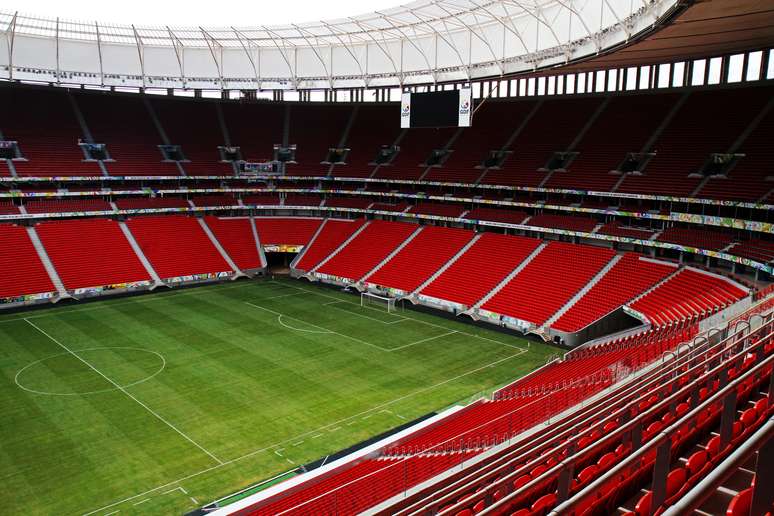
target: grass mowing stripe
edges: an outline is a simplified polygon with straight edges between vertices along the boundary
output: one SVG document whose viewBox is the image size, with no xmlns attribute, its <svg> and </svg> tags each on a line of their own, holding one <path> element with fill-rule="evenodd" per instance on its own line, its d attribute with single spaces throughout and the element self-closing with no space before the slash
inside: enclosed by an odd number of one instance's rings
<svg viewBox="0 0 774 516">
<path fill-rule="evenodd" d="M 188 436 L 153 410 L 140 400 L 127 391 L 125 388 L 114 381 L 100 371 L 89 362 L 50 335 L 30 320 L 26 319 L 24 320 L 39 332 L 61 347 L 95 372 L 116 388 L 145 409 L 159 420 L 172 429 L 220 464 L 224 464 L 221 460 Z"/>
<path fill-rule="evenodd" d="M 350 295 L 282 279 L 277 281 L 249 280 L 130 298 L 101 300 L 15 314 L 18 324 L 0 324 L 0 379 L 0 405 L 7 407 L 6 425 L 0 425 L 0 470 L 6 475 L 0 503 L 9 513 L 40 514 L 82 514 L 91 507 L 102 506 L 98 514 L 119 510 L 121 514 L 178 514 L 194 510 L 193 500 L 208 501 L 224 497 L 241 486 L 252 486 L 287 471 L 290 460 L 300 465 L 325 457 L 425 414 L 477 398 L 543 364 L 551 348 L 536 342 L 527 353 L 525 341 L 422 312 L 407 312 L 408 318 L 362 306 Z M 190 453 L 190 443 L 168 428 L 148 421 L 144 411 L 137 411 L 136 402 L 118 391 L 70 397 L 40 395 L 23 391 L 13 383 L 14 374 L 32 362 L 51 356 L 51 345 L 23 316 L 33 321 L 52 319 L 39 325 L 76 352 L 97 347 L 122 346 L 155 351 L 164 356 L 169 366 L 153 379 L 127 390 L 223 461 L 221 465 L 202 452 Z M 43 391 L 66 392 L 105 381 L 68 352 L 63 357 L 29 369 Z M 148 356 L 106 351 L 85 352 L 80 356 L 118 384 L 129 383 L 157 366 Z M 402 322 L 388 327 L 371 319 Z M 275 313 L 245 305 L 252 302 Z M 386 352 L 407 344 L 413 345 L 397 352 Z M 319 335 L 300 329 L 326 331 Z M 336 310 L 323 305 L 333 300 Z M 281 458 L 272 451 L 283 448 Z"/>
<path fill-rule="evenodd" d="M 192 474 L 127 498 L 85 513 L 83 516 L 89 516 L 98 512 L 152 493 L 156 491 L 234 463 L 238 462 L 258 454 L 307 436 L 314 438 L 322 437 L 318 432 L 328 429 L 343 422 L 353 420 L 395 404 L 408 398 L 421 394 L 462 378 L 476 373 L 517 357 L 527 351 L 523 351 L 482 366 L 441 382 L 422 389 L 359 413 L 323 426 L 256 450 L 236 458 L 228 460 L 223 463 Z"/>
</svg>

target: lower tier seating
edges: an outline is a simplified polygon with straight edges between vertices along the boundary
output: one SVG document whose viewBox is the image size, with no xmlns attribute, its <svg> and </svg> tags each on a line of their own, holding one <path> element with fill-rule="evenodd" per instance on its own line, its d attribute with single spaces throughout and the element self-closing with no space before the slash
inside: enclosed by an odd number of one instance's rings
<svg viewBox="0 0 774 516">
<path fill-rule="evenodd" d="M 385 287 L 393 288 L 408 292 L 412 292 L 417 288 L 464 247 L 475 234 L 466 230 L 446 228 L 434 226 L 425 226 L 418 235 L 391 259 L 373 274 L 365 279 L 369 283 Z"/>
<path fill-rule="evenodd" d="M 483 233 L 479 239 L 453 264 L 419 293 L 423 295 L 455 302 L 467 306 L 472 306 L 479 301 L 510 273 L 540 245 L 540 240 L 525 237 L 504 235 L 493 233 Z"/>
<path fill-rule="evenodd" d="M 353 221 L 347 220 L 327 219 L 314 242 L 304 251 L 303 255 L 295 265 L 295 268 L 306 271 L 310 271 L 340 246 L 356 231 L 365 223 L 365 219 L 360 219 Z"/>
<path fill-rule="evenodd" d="M 602 279 L 556 321 L 552 324 L 552 328 L 562 331 L 573 332 L 579 330 L 639 295 L 675 271 L 675 267 L 645 259 L 635 253 L 627 253 L 601 278 Z"/>
<path fill-rule="evenodd" d="M 358 281 L 383 260 L 419 227 L 415 224 L 381 221 L 376 220 L 369 223 L 367 227 L 334 256 L 319 268 L 317 272 Z"/>
<path fill-rule="evenodd" d="M 35 249 L 24 227 L 8 224 L 0 224 L 0 275 L 0 299 L 9 298 L 15 298 L 25 295 L 55 292 L 56 290 Z"/>
<path fill-rule="evenodd" d="M 163 279 L 223 272 L 233 272 L 208 237 L 195 218 L 185 216 L 174 215 L 170 216 L 155 216 L 130 218 L 127 224 L 139 246 L 159 276 Z"/>
<path fill-rule="evenodd" d="M 319 227 L 323 219 L 311 218 L 290 218 L 268 217 L 256 217 L 255 222 L 261 245 L 283 245 L 306 246 Z"/>
<path fill-rule="evenodd" d="M 60 278 L 68 290 L 91 287 L 96 287 L 151 280 L 150 276 L 133 250 L 117 222 L 106 219 L 75 219 L 38 223 L 36 230 Z"/>
<path fill-rule="evenodd" d="M 615 254 L 612 250 L 560 242 L 551 242 L 528 264 L 496 294 L 481 307 L 485 310 L 527 321 L 538 325 L 542 324 L 566 303 L 575 294 L 591 281 L 594 276 L 610 261 Z"/>
<path fill-rule="evenodd" d="M 685 269 L 631 305 L 631 308 L 643 314 L 655 325 L 662 325 L 671 323 L 675 321 L 688 320 L 708 315 L 743 298 L 747 292 L 723 279 L 691 269 Z"/>
<path fill-rule="evenodd" d="M 249 218 L 244 217 L 234 218 L 224 218 L 209 216 L 204 219 L 208 226 L 228 255 L 241 270 L 251 270 L 263 267 L 255 240 Z"/>
</svg>

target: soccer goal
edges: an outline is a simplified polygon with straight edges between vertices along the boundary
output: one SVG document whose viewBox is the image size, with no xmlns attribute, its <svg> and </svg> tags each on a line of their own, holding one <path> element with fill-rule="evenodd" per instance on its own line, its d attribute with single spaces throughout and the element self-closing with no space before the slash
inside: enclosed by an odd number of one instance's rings
<svg viewBox="0 0 774 516">
<path fill-rule="evenodd" d="M 388 313 L 396 312 L 396 299 L 391 297 L 383 296 L 368 292 L 361 292 L 361 307 L 385 308 Z"/>
</svg>

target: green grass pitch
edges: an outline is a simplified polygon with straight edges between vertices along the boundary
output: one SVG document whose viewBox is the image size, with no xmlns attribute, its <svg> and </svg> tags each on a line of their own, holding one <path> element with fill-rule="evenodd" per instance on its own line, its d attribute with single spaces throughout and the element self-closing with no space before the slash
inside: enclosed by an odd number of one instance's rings
<svg viewBox="0 0 774 516">
<path fill-rule="evenodd" d="M 212 500 L 360 442 L 427 413 L 470 399 L 537 368 L 557 349 L 443 318 L 408 310 L 388 314 L 385 309 L 361 308 L 358 297 L 298 281 L 286 279 L 246 281 L 20 313 L 0 315 L 0 485 L 0 512 L 8 514 L 182 514 Z"/>
</svg>

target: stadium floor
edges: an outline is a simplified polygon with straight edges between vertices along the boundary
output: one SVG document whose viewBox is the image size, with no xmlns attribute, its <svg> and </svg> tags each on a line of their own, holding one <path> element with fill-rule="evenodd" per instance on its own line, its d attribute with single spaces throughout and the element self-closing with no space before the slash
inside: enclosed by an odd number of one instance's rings
<svg viewBox="0 0 774 516">
<path fill-rule="evenodd" d="M 0 429 L 0 512 L 11 514 L 84 514 L 183 513 L 244 487 L 340 450 L 433 411 L 470 400 L 542 365 L 555 348 L 424 313 L 408 311 L 389 314 L 382 308 L 361 308 L 357 297 L 292 279 L 247 281 L 0 315 L 0 406 L 4 407 Z"/>
</svg>

